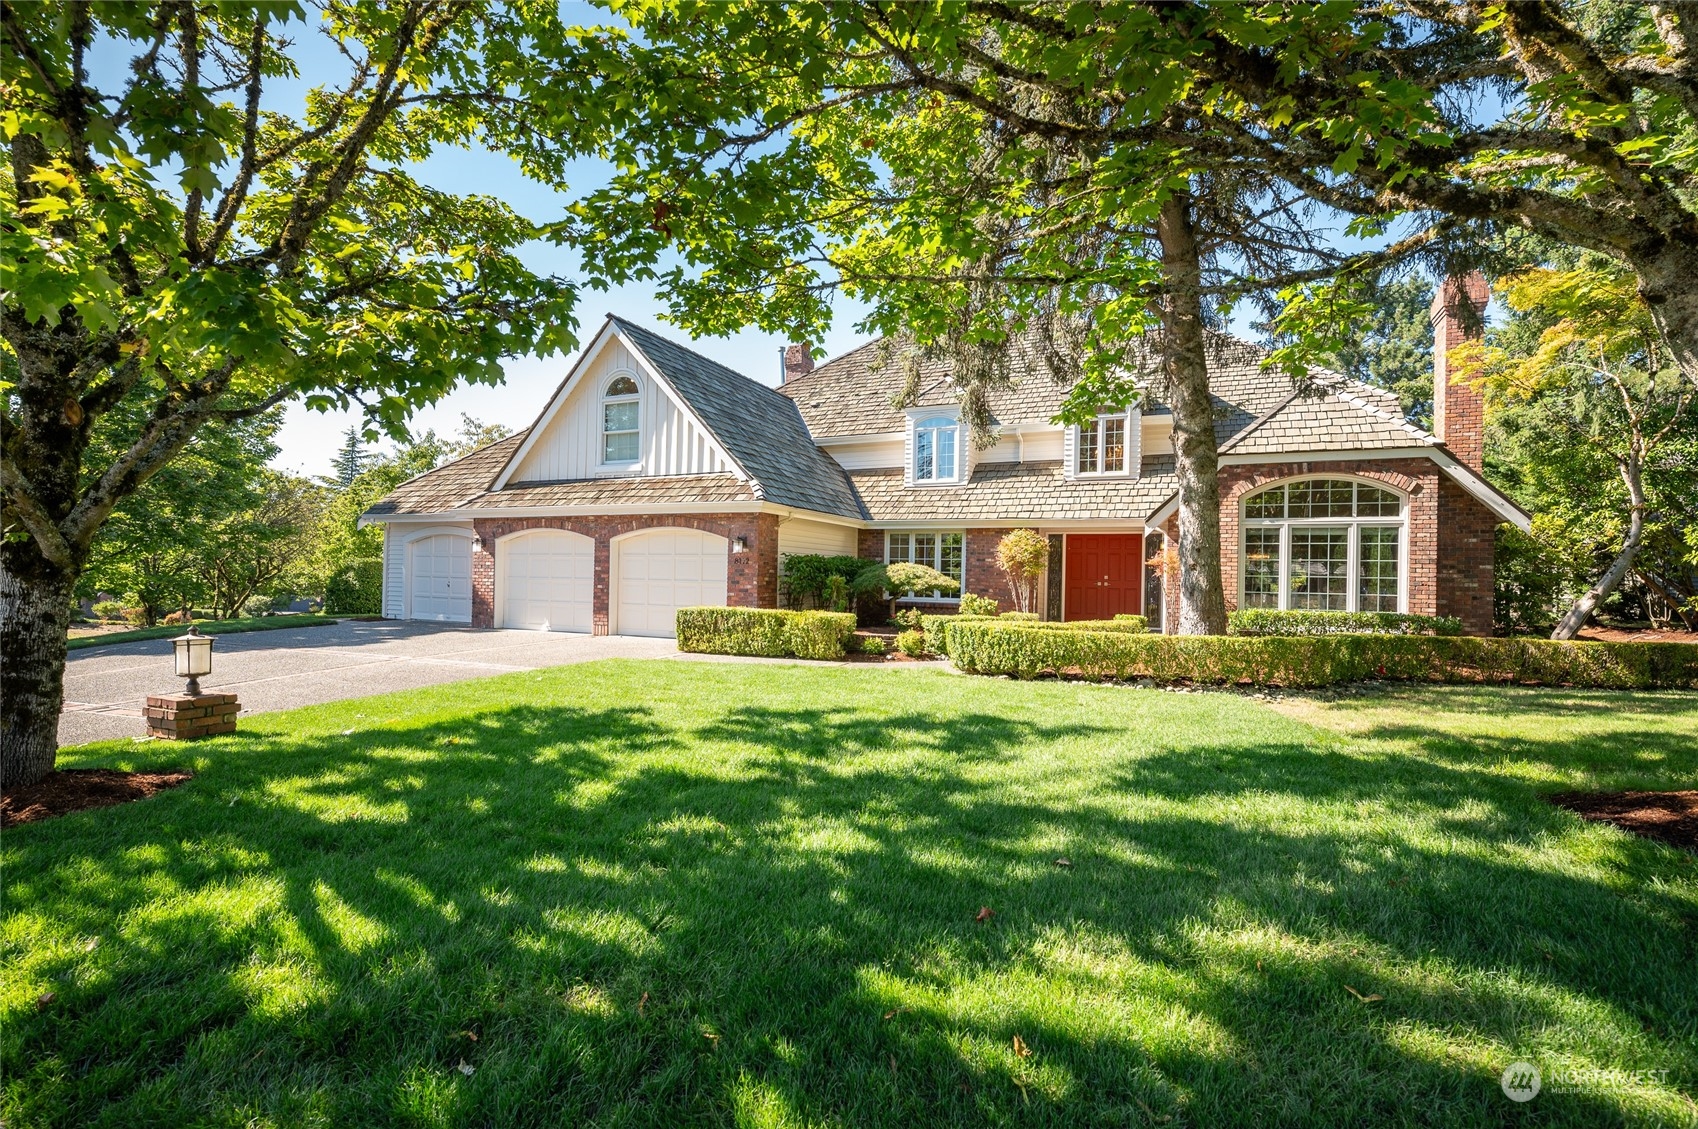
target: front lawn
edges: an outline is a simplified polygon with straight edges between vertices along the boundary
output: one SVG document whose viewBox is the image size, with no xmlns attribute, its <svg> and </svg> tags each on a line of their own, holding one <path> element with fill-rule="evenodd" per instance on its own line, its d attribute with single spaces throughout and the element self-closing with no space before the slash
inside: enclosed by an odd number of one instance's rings
<svg viewBox="0 0 1698 1129">
<path fill-rule="evenodd" d="M 0 1001 L 5 1124 L 22 1125 L 1056 1125 L 1691 1125 L 1698 1079 L 1698 868 L 1692 855 L 1584 822 L 1538 798 L 1560 790 L 1688 787 L 1698 772 L 1698 700 L 1692 695 L 1423 688 L 1265 704 L 1241 696 L 970 679 L 939 672 L 666 662 L 601 662 L 244 719 L 242 734 L 191 747 L 122 743 L 81 747 L 65 766 L 194 767 L 197 779 L 151 800 L 6 831 Z M 1546 1091 L 1523 1107 L 1502 1096 L 1498 1075 L 1519 1058 L 1545 1071 Z M 1579 1093 L 1557 1093 L 1553 1073 L 1611 1071 Z"/>
</svg>

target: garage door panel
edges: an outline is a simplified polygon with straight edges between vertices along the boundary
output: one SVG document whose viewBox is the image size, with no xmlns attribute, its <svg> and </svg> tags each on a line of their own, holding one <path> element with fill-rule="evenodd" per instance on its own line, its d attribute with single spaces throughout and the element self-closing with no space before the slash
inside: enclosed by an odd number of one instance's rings
<svg viewBox="0 0 1698 1129">
<path fill-rule="evenodd" d="M 507 539 L 498 543 L 498 588 L 502 610 L 501 626 L 515 629 L 590 632 L 593 621 L 594 540 L 567 531 L 544 531 Z"/>
<path fill-rule="evenodd" d="M 616 569 L 617 600 L 615 629 L 622 634 L 668 637 L 675 635 L 676 609 L 688 606 L 724 606 L 727 602 L 728 544 L 725 538 L 695 530 L 663 529 L 637 535 L 619 542 Z"/>
<path fill-rule="evenodd" d="M 450 534 L 439 534 L 416 539 L 408 547 L 410 602 L 408 617 L 417 620 L 469 623 L 471 618 L 470 538 Z"/>
</svg>

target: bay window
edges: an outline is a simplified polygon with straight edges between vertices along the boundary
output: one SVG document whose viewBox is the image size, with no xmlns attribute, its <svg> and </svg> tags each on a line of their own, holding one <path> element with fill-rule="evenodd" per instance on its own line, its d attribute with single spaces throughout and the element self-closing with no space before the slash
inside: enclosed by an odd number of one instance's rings
<svg viewBox="0 0 1698 1129">
<path fill-rule="evenodd" d="M 1251 495 L 1243 502 L 1240 607 L 1298 610 L 1401 611 L 1406 602 L 1406 524 L 1402 497 L 1381 487 L 1350 479 L 1309 479 L 1279 483 Z"/>
<path fill-rule="evenodd" d="M 920 532 L 892 532 L 886 534 L 886 563 L 916 563 L 933 568 L 961 584 L 964 580 L 964 534 L 959 532 L 924 531 Z M 932 598 L 951 599 L 957 598 L 933 591 Z"/>
</svg>

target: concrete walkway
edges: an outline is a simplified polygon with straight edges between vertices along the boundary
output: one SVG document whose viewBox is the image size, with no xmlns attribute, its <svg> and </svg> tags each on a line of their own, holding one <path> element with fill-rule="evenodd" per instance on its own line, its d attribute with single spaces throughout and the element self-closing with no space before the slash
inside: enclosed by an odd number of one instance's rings
<svg viewBox="0 0 1698 1129">
<path fill-rule="evenodd" d="M 654 658 L 677 655 L 673 640 L 535 632 L 484 630 L 411 622 L 345 622 L 332 625 L 218 636 L 214 645 L 212 676 L 202 681 L 204 690 L 237 692 L 245 714 L 285 709 L 491 675 L 615 657 Z M 65 675 L 66 701 L 59 728 L 60 745 L 146 735 L 141 710 L 146 694 L 181 691 L 182 682 L 174 676 L 170 641 L 160 639 L 72 651 Z"/>
</svg>

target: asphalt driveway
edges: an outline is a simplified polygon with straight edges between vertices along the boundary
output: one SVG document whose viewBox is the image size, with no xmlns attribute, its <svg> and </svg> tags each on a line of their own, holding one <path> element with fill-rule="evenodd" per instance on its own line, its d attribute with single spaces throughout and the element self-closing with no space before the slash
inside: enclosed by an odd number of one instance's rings
<svg viewBox="0 0 1698 1129">
<path fill-rule="evenodd" d="M 344 622 L 332 625 L 218 636 L 214 645 L 212 677 L 202 680 L 203 689 L 238 693 L 244 714 L 284 709 L 485 676 L 613 657 L 650 658 L 677 654 L 673 640 L 523 631 L 485 630 L 410 622 Z M 183 683 L 173 675 L 170 641 L 154 640 L 72 651 L 65 676 L 66 701 L 59 728 L 60 745 L 145 735 L 142 708 L 146 694 L 179 691 Z"/>
</svg>

